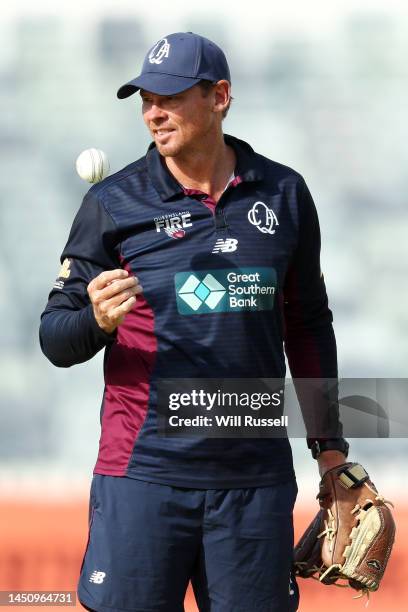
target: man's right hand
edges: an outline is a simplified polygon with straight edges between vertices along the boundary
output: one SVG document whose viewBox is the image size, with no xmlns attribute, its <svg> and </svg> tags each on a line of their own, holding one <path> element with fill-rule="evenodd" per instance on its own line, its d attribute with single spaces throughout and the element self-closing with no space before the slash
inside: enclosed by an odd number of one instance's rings
<svg viewBox="0 0 408 612">
<path fill-rule="evenodd" d="M 122 322 L 125 316 L 132 308 L 136 301 L 136 295 L 141 293 L 143 289 L 136 277 L 132 276 L 124 269 L 117 269 L 109 271 L 104 271 L 92 280 L 88 285 L 87 289 L 93 308 L 95 318 L 99 326 L 107 333 L 112 333 Z"/>
</svg>

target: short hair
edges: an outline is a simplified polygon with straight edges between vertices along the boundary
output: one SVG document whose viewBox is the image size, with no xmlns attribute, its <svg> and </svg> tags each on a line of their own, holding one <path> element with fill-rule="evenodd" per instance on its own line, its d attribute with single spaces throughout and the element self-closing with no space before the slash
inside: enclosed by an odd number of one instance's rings
<svg viewBox="0 0 408 612">
<path fill-rule="evenodd" d="M 212 90 L 213 88 L 216 84 L 217 83 L 212 81 L 206 80 L 201 80 L 198 84 L 201 90 L 204 97 L 207 97 Z M 233 99 L 231 95 L 227 106 L 223 111 L 222 114 L 222 119 L 224 119 L 227 115 L 231 105 Z"/>
</svg>

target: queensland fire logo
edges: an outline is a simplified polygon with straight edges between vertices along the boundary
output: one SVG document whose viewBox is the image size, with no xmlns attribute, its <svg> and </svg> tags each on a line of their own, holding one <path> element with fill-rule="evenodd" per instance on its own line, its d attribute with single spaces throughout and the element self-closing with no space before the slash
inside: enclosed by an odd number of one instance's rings
<svg viewBox="0 0 408 612">
<path fill-rule="evenodd" d="M 152 49 L 149 55 L 149 62 L 152 64 L 161 64 L 165 58 L 168 58 L 169 53 L 170 49 L 170 45 L 165 37 L 158 41 Z"/>
<path fill-rule="evenodd" d="M 186 233 L 185 228 L 192 227 L 191 214 L 189 211 L 180 211 L 180 212 L 165 214 L 159 217 L 154 218 L 157 233 L 163 231 L 170 237 L 174 239 L 179 239 L 184 237 Z"/>
<path fill-rule="evenodd" d="M 172 228 L 165 228 L 165 233 L 170 237 L 174 239 L 179 239 L 184 237 L 185 235 L 185 231 L 184 229 Z"/>
<path fill-rule="evenodd" d="M 250 223 L 263 233 L 274 234 L 276 230 L 274 228 L 279 225 L 276 215 L 273 210 L 269 208 L 266 204 L 260 201 L 256 201 L 248 213 L 248 219 Z"/>
</svg>

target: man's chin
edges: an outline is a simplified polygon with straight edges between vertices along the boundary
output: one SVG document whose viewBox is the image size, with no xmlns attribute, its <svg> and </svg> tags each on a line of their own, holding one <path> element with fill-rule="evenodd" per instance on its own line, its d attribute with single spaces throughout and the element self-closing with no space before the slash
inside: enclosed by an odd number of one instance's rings
<svg viewBox="0 0 408 612">
<path fill-rule="evenodd" d="M 167 144 L 161 144 L 156 142 L 156 147 L 159 153 L 164 157 L 173 157 L 177 155 L 179 153 L 180 147 L 175 145 Z"/>
</svg>

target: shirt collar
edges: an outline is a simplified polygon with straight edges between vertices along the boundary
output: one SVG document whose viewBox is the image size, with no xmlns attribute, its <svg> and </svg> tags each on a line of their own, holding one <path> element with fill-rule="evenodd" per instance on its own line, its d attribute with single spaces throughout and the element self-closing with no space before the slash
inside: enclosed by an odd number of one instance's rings
<svg viewBox="0 0 408 612">
<path fill-rule="evenodd" d="M 148 173 L 155 188 L 163 201 L 167 201 L 175 197 L 184 195 L 184 189 L 167 168 L 154 143 L 151 143 L 147 152 L 146 158 Z M 225 142 L 233 148 L 236 154 L 237 162 L 235 169 L 235 176 L 240 177 L 242 181 L 251 182 L 262 180 L 264 175 L 262 165 L 259 159 L 249 144 L 237 138 L 228 135 L 224 135 Z"/>
</svg>

